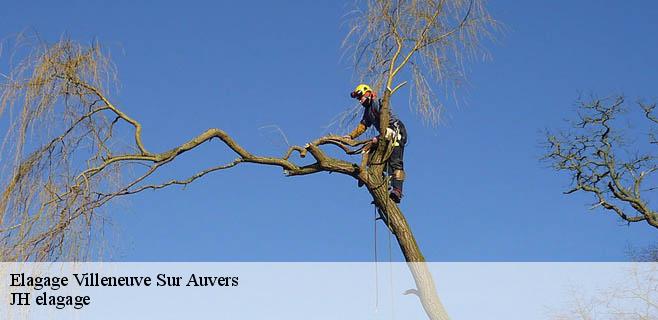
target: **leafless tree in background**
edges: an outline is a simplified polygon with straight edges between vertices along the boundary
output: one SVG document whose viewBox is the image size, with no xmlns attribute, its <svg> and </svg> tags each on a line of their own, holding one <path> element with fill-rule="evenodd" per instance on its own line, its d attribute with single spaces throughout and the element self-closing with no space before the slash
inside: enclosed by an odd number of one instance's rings
<svg viewBox="0 0 658 320">
<path fill-rule="evenodd" d="M 246 163 L 280 167 L 286 176 L 306 175 L 321 172 L 337 172 L 363 182 L 396 238 L 418 287 L 407 292 L 417 294 L 430 319 L 448 319 L 423 256 L 400 208 L 389 199 L 384 164 L 392 149 L 392 143 L 382 136 L 374 146 L 370 141 L 355 141 L 332 135 L 317 138 L 302 146 L 291 146 L 280 156 L 262 156 L 245 149 L 227 133 L 220 129 L 208 129 L 187 142 L 164 151 L 153 151 L 142 142 L 142 125 L 127 112 L 127 108 L 113 103 L 109 89 L 114 80 L 115 70 L 108 56 L 98 44 L 84 45 L 65 39 L 51 45 L 38 43 L 33 51 L 21 56 L 4 77 L 0 99 L 0 114 L 8 127 L 2 146 L 2 192 L 0 200 L 0 261 L 36 261 L 77 260 L 93 258 L 87 249 L 104 221 L 103 209 L 111 201 L 124 196 L 175 185 L 186 185 L 207 174 Z M 382 125 L 388 124 L 390 98 L 404 82 L 397 83 L 399 78 L 412 77 L 418 102 L 416 109 L 424 120 L 436 121 L 439 109 L 430 92 L 431 79 L 443 81 L 447 75 L 458 70 L 466 55 L 476 52 L 479 40 L 494 25 L 479 0 L 453 1 L 365 1 L 354 14 L 354 24 L 348 40 L 355 55 L 360 74 L 383 86 Z M 189 177 L 158 182 L 150 177 L 161 167 L 172 164 L 178 156 L 212 140 L 218 142 L 235 154 L 236 159 L 201 171 Z M 337 147 L 347 155 L 364 154 L 359 163 L 330 156 L 323 150 L 328 146 Z M 315 160 L 311 165 L 298 165 L 293 158 L 309 156 Z"/>
<path fill-rule="evenodd" d="M 570 132 L 559 134 L 550 133 L 547 138 L 548 151 L 544 159 L 548 160 L 557 172 L 566 172 L 571 178 L 571 187 L 565 194 L 582 192 L 591 194 L 595 200 L 592 209 L 600 207 L 615 214 L 626 223 L 644 222 L 658 229 L 658 213 L 651 208 L 649 200 L 656 188 L 655 172 L 658 168 L 654 149 L 657 142 L 654 131 L 658 128 L 658 119 L 655 114 L 656 104 L 638 103 L 643 115 L 644 122 L 636 121 L 632 124 L 636 130 L 646 128 L 644 137 L 636 137 L 626 132 L 622 120 L 624 112 L 624 98 L 619 96 L 606 99 L 596 99 L 592 101 L 580 102 L 578 108 L 578 118 L 573 124 Z"/>
<path fill-rule="evenodd" d="M 658 262 L 658 243 L 647 246 L 638 248 L 636 247 L 632 247 L 628 249 L 627 254 L 632 261 L 639 262 Z"/>
<path fill-rule="evenodd" d="M 603 290 L 592 296 L 574 293 L 570 304 L 564 311 L 552 312 L 551 318 L 555 320 L 651 320 L 658 319 L 658 263 L 636 263 L 624 275 L 626 280 L 610 288 Z"/>
</svg>

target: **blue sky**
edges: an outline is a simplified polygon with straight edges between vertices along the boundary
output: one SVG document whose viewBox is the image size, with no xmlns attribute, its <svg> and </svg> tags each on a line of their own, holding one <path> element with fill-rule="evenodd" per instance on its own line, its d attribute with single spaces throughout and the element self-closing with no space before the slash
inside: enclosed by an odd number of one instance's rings
<svg viewBox="0 0 658 320">
<path fill-rule="evenodd" d="M 605 96 L 624 92 L 632 102 L 638 98 L 656 101 L 658 39 L 657 4 L 646 2 L 544 1 L 492 1 L 487 7 L 504 26 L 496 41 L 485 44 L 492 59 L 467 65 L 468 84 L 457 92 L 461 103 L 445 97 L 446 115 L 440 128 L 427 128 L 409 110 L 405 90 L 393 102 L 396 113 L 406 122 L 410 137 L 404 160 L 408 176 L 403 209 L 427 259 L 434 261 L 596 261 L 625 260 L 627 246 L 645 246 L 656 242 L 656 230 L 643 224 L 625 225 L 609 213 L 587 210 L 592 199 L 586 195 L 563 196 L 561 192 L 568 187 L 568 177 L 553 173 L 540 161 L 542 130 L 558 126 L 574 112 L 574 102 L 581 93 Z M 181 143 L 210 127 L 221 127 L 254 153 L 280 155 L 286 146 L 260 127 L 275 124 L 284 130 L 291 143 L 302 144 L 325 133 L 324 127 L 332 117 L 354 103 L 347 96 L 355 84 L 349 62 L 341 59 L 340 45 L 346 30 L 340 24 L 352 1 L 198 2 L 68 1 L 67 5 L 47 1 L 13 2 L 5 4 L 0 15 L 0 32 L 4 38 L 28 28 L 37 31 L 44 40 L 54 41 L 64 34 L 82 42 L 98 39 L 109 49 L 118 68 L 121 87 L 113 96 L 115 102 L 144 125 L 144 142 L 153 150 L 163 150 Z M 286 179 L 280 169 L 247 165 L 209 176 L 183 189 L 177 187 L 142 194 L 111 209 L 116 235 L 107 239 L 115 247 L 106 259 L 122 261 L 371 261 L 373 257 L 373 211 L 367 191 L 355 188 L 356 181 L 337 175 L 322 174 Z M 187 154 L 161 173 L 160 178 L 183 177 L 203 168 L 234 158 L 221 144 L 211 143 Z M 383 225 L 378 228 L 380 257 L 388 257 L 388 242 Z M 392 260 L 402 259 L 394 243 Z"/>
</svg>

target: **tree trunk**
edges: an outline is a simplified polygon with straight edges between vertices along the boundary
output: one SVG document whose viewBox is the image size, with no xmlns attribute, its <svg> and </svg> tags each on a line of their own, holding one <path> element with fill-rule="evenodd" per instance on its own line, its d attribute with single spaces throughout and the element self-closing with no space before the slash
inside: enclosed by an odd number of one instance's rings
<svg viewBox="0 0 658 320">
<path fill-rule="evenodd" d="M 364 181 L 377 206 L 382 212 L 390 230 L 395 236 L 416 284 L 417 288 L 415 292 L 419 298 L 424 309 L 429 318 L 433 320 L 449 320 L 449 317 L 437 293 L 433 278 L 417 243 L 403 214 L 397 205 L 389 198 L 388 185 L 383 176 L 386 161 L 388 161 L 386 151 L 390 142 L 386 141 L 385 134 L 390 117 L 390 91 L 386 90 L 382 98 L 382 103 L 380 113 L 380 133 L 378 146 L 370 155 L 366 161 L 365 171 L 359 174 L 359 178 Z"/>
<path fill-rule="evenodd" d="M 438 296 L 432 276 L 418 245 L 404 216 L 397 205 L 389 198 L 386 182 L 380 177 L 371 177 L 373 183 L 368 184 L 369 191 L 374 199 L 375 203 L 385 216 L 386 222 L 391 231 L 395 236 L 416 284 L 417 288 L 416 292 L 425 311 L 429 318 L 433 320 L 448 320 L 449 317 Z"/>
</svg>

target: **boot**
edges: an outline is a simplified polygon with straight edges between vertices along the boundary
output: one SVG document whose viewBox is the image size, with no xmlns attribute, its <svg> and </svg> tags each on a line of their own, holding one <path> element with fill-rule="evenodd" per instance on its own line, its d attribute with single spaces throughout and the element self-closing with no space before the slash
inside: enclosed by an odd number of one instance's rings
<svg viewBox="0 0 658 320">
<path fill-rule="evenodd" d="M 393 188 L 391 191 L 389 196 L 394 202 L 399 204 L 400 203 L 403 196 L 402 194 L 402 190 L 397 188 Z"/>
<path fill-rule="evenodd" d="M 393 179 L 391 181 L 391 187 L 390 198 L 396 203 L 400 203 L 403 196 L 402 192 L 403 180 Z"/>
</svg>

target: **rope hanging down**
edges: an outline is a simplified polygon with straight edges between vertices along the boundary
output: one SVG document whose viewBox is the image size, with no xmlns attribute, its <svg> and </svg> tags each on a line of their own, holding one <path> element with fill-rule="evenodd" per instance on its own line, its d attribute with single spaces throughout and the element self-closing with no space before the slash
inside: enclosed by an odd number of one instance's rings
<svg viewBox="0 0 658 320">
<path fill-rule="evenodd" d="M 386 225 L 388 229 L 388 247 L 389 269 L 389 286 L 391 309 L 391 318 L 395 320 L 395 308 L 393 292 L 393 275 L 392 252 L 392 231 L 390 221 L 386 215 L 388 203 L 386 200 L 384 210 L 381 210 L 374 201 L 372 203 L 374 207 L 374 218 L 373 222 L 374 226 L 374 249 L 375 271 L 375 314 L 378 314 L 379 308 L 379 276 L 378 267 L 377 220 L 382 220 Z M 386 185 L 387 191 L 390 189 L 390 183 L 391 177 L 388 175 L 389 169 L 388 159 L 392 152 L 394 145 L 394 141 L 387 140 L 387 147 L 384 158 L 385 167 L 384 174 L 384 184 Z"/>
<path fill-rule="evenodd" d="M 389 230 L 388 235 L 388 247 L 389 281 L 389 287 L 391 310 L 391 318 L 395 320 L 395 307 L 393 291 L 394 291 L 393 271 L 392 254 L 392 235 L 390 223 L 385 217 L 384 213 L 374 204 L 374 218 L 373 222 L 374 228 L 374 260 L 375 266 L 375 314 L 379 314 L 379 288 L 378 253 L 378 245 L 377 220 L 381 220 L 386 223 Z"/>
</svg>

